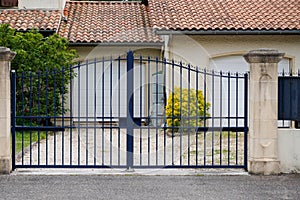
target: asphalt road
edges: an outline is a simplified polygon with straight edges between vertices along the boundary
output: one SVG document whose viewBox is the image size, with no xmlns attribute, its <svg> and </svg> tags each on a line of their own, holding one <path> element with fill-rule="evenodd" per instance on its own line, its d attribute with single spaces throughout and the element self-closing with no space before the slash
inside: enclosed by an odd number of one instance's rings
<svg viewBox="0 0 300 200">
<path fill-rule="evenodd" d="M 121 175 L 112 175 L 108 176 L 100 175 L 0 175 L 0 199 L 123 199 L 173 199 L 263 199 L 300 199 L 300 175 L 291 174 L 293 175 L 269 176 L 222 176 L 218 175 L 190 176 L 151 176 Z"/>
</svg>

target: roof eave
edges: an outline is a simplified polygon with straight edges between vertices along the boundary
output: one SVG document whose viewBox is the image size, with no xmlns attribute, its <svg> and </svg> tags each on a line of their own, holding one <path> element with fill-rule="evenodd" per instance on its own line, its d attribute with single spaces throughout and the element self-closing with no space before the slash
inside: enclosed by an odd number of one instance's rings
<svg viewBox="0 0 300 200">
<path fill-rule="evenodd" d="M 300 30 L 156 30 L 156 34 L 161 35 L 170 35 L 168 34 L 177 35 L 183 34 L 194 35 L 300 35 Z"/>
<path fill-rule="evenodd" d="M 44 30 L 38 29 L 36 30 L 45 37 L 47 37 L 56 33 L 57 32 L 56 29 L 49 30 L 49 29 Z M 33 29 L 28 29 L 26 30 L 16 30 L 16 32 L 20 32 L 24 33 L 29 32 Z"/>
<path fill-rule="evenodd" d="M 104 43 L 98 42 L 77 42 L 73 43 L 71 42 L 70 41 L 69 46 L 137 46 L 154 47 L 159 47 L 163 46 L 164 43 L 162 42 L 102 42 Z"/>
<path fill-rule="evenodd" d="M 57 29 L 37 29 L 39 28 L 35 29 L 39 32 L 48 33 L 56 33 Z M 21 29 L 15 31 L 17 32 L 31 32 L 29 31 L 34 30 L 34 28 L 32 29 L 27 29 L 25 30 Z"/>
</svg>

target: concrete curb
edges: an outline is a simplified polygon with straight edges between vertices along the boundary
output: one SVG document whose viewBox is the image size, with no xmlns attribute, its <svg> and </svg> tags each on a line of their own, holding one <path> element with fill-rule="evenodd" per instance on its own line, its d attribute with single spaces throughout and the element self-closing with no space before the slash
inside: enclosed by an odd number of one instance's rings
<svg viewBox="0 0 300 200">
<path fill-rule="evenodd" d="M 18 169 L 14 171 L 11 175 L 101 175 L 105 176 L 108 175 L 115 176 L 113 175 L 126 176 L 204 176 L 208 175 L 221 176 L 248 176 L 249 174 L 243 170 L 227 170 L 229 169 L 224 170 L 202 169 L 201 170 L 197 169 L 136 169 L 132 170 L 122 169 L 33 169 Z"/>
</svg>

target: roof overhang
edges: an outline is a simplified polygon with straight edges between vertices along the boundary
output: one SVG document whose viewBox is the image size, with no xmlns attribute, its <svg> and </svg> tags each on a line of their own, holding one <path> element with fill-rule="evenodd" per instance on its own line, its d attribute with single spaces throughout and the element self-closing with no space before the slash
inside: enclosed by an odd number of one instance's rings
<svg viewBox="0 0 300 200">
<path fill-rule="evenodd" d="M 45 37 L 47 37 L 56 33 L 56 29 L 50 30 L 45 30 L 37 29 L 37 31 L 43 35 Z M 27 30 L 16 30 L 16 32 L 20 32 L 24 33 L 29 32 L 34 29 L 29 29 Z"/>
<path fill-rule="evenodd" d="M 161 35 L 170 35 L 168 34 L 177 35 L 183 34 L 190 35 L 300 35 L 300 30 L 158 30 L 157 29 L 156 34 Z"/>
<path fill-rule="evenodd" d="M 137 43 L 123 42 L 103 42 L 105 43 L 98 42 L 100 43 L 94 42 L 94 43 L 92 42 L 88 43 L 84 42 L 80 42 L 72 43 L 70 41 L 69 46 L 136 46 L 153 47 L 160 47 L 164 45 L 164 43 L 162 42 L 141 42 Z"/>
</svg>

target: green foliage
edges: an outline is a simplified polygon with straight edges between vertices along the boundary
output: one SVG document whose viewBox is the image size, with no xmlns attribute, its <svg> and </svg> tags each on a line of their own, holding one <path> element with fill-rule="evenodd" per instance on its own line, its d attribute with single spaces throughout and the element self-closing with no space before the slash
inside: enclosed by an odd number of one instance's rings
<svg viewBox="0 0 300 200">
<path fill-rule="evenodd" d="M 175 86 L 174 92 L 169 95 L 166 108 L 167 124 L 170 127 L 177 127 L 175 128 L 184 127 L 182 128 L 201 126 L 203 125 L 204 116 L 208 117 L 209 115 L 208 111 L 211 103 L 206 102 L 206 106 L 205 103 L 203 94 L 201 90 L 196 91 L 195 89 L 181 89 Z"/>
<path fill-rule="evenodd" d="M 0 46 L 4 46 L 9 48 L 17 53 L 11 64 L 12 69 L 16 70 L 17 74 L 20 78 L 17 79 L 17 92 L 16 96 L 17 100 L 17 115 L 34 116 L 57 116 L 67 111 L 62 106 L 66 99 L 66 95 L 68 92 L 68 85 L 74 74 L 70 67 L 74 63 L 73 59 L 77 57 L 75 50 L 68 49 L 68 41 L 56 34 L 50 36 L 45 38 L 36 29 L 29 32 L 17 32 L 9 27 L 9 25 L 3 24 L 0 27 Z M 30 120 L 30 123 L 41 123 L 40 121 L 34 120 Z M 28 123 L 28 121 L 23 122 L 21 123 Z"/>
<path fill-rule="evenodd" d="M 15 31 L 8 26 L 10 25 L 5 24 L 1 24 L 0 27 L 0 46 L 7 47 L 11 46 L 11 42 L 12 43 Z"/>
</svg>

